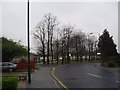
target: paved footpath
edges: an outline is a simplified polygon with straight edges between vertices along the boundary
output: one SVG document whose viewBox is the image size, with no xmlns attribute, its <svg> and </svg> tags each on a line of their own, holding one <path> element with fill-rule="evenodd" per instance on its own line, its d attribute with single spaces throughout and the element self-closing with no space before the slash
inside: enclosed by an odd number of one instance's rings
<svg viewBox="0 0 120 90">
<path fill-rule="evenodd" d="M 32 73 L 31 78 L 32 76 L 32 80 L 30 85 L 29 82 L 26 87 L 27 88 L 58 88 L 54 81 L 51 77 L 50 75 L 50 71 L 52 67 L 53 66 L 40 66 L 38 67 L 39 69 Z"/>
</svg>

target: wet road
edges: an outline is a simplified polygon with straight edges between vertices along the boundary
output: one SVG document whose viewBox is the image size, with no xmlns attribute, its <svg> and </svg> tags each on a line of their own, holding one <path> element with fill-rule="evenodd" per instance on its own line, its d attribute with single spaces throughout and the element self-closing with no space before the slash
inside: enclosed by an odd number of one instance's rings
<svg viewBox="0 0 120 90">
<path fill-rule="evenodd" d="M 118 68 L 108 68 L 102 67 L 101 68 L 100 63 L 84 63 L 80 64 L 73 64 L 63 65 L 55 67 L 56 68 L 56 72 L 55 73 L 56 77 L 58 77 L 61 82 L 65 84 L 68 88 L 118 88 L 118 86 L 120 83 L 120 81 L 118 79 Z"/>
</svg>

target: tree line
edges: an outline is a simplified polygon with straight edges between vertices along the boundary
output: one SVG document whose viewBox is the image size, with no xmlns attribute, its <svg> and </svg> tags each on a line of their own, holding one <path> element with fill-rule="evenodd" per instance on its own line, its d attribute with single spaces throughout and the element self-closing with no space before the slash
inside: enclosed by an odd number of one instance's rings
<svg viewBox="0 0 120 90">
<path fill-rule="evenodd" d="M 64 25 L 61 26 L 56 16 L 54 16 L 50 13 L 44 15 L 43 19 L 38 23 L 33 34 L 35 39 L 38 43 L 37 52 L 42 58 L 43 56 L 43 64 L 47 63 L 48 64 L 49 64 L 51 60 L 52 64 L 53 64 L 54 60 L 56 60 L 58 64 L 61 57 L 61 63 L 70 63 L 72 59 L 78 62 L 81 61 L 82 63 L 83 58 L 81 57 L 85 56 L 86 60 L 88 55 L 89 57 L 88 59 L 92 58 L 90 56 L 96 55 L 97 45 L 96 47 L 97 42 L 96 44 L 97 39 L 89 34 L 87 34 L 83 32 L 79 29 L 75 28 L 76 27 L 70 24 Z M 47 60 L 47 62 L 45 61 Z M 46 58 L 47 56 L 47 59 Z"/>
<path fill-rule="evenodd" d="M 58 64 L 59 62 L 63 64 L 65 63 L 69 63 L 73 60 L 77 62 L 81 62 L 83 61 L 83 57 L 84 55 L 84 59 L 87 60 L 95 59 L 95 56 L 97 56 L 97 52 L 101 52 L 101 56 L 104 60 L 106 57 L 109 57 L 114 60 L 118 60 L 117 62 L 119 62 L 120 55 L 117 52 L 116 45 L 113 40 L 113 36 L 110 36 L 109 31 L 108 33 L 107 29 L 104 30 L 102 35 L 99 36 L 99 43 L 96 37 L 93 37 L 92 33 L 87 34 L 83 32 L 78 28 L 77 28 L 73 25 L 69 24 L 65 25 L 60 25 L 60 24 L 56 16 L 51 15 L 53 14 L 47 13 L 49 14 L 44 15 L 43 19 L 38 23 L 33 34 L 36 41 L 38 42 L 37 53 L 38 54 L 42 57 L 43 57 L 43 64 L 49 64 L 51 61 L 52 65 L 56 60 Z M 0 40 L 0 46 L 2 47 L 0 50 L 2 49 L 2 61 L 9 61 L 16 57 L 26 56 L 27 54 L 27 47 L 26 47 L 22 45 L 18 42 L 13 41 L 12 39 L 8 39 L 4 37 L 1 37 Z M 119 55 L 119 57 L 117 56 Z M 114 57 L 111 57 L 112 56 Z"/>
</svg>

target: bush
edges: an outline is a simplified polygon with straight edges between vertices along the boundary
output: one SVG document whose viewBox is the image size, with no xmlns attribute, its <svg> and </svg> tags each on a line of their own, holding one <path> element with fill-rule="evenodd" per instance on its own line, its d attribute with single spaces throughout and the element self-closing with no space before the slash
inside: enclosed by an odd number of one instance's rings
<svg viewBox="0 0 120 90">
<path fill-rule="evenodd" d="M 17 90 L 18 82 L 19 79 L 16 77 L 3 77 L 2 80 L 2 90 Z"/>
<path fill-rule="evenodd" d="M 115 63 L 113 62 L 109 62 L 108 66 L 109 64 L 109 67 L 115 67 Z"/>
</svg>

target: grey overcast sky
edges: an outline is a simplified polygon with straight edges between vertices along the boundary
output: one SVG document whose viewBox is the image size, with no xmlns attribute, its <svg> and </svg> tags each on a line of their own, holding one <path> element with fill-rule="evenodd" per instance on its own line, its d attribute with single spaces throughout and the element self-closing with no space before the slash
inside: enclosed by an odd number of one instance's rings
<svg viewBox="0 0 120 90">
<path fill-rule="evenodd" d="M 35 27 L 43 17 L 45 13 L 52 13 L 55 17 L 56 15 L 63 26 L 63 24 L 67 24 L 69 23 L 73 25 L 77 25 L 75 26 L 79 28 L 84 32 L 88 33 L 92 32 L 96 34 L 94 35 L 98 35 L 97 33 L 103 34 L 102 33 L 105 28 L 107 28 L 110 33 L 110 35 L 113 35 L 114 42 L 118 45 L 118 3 L 116 2 L 31 2 L 30 5 L 30 24 L 31 22 L 30 30 L 33 31 Z M 24 2 L 2 2 L 2 4 L 0 4 L 0 10 L 2 7 L 2 36 L 5 36 L 12 39 L 16 41 L 21 40 L 23 45 L 27 45 L 27 31 L 26 22 L 27 16 L 26 7 L 26 3 Z M 32 38 L 31 41 L 31 47 L 35 49 L 35 45 Z M 1 20 L 0 22 L 1 24 Z"/>
</svg>

